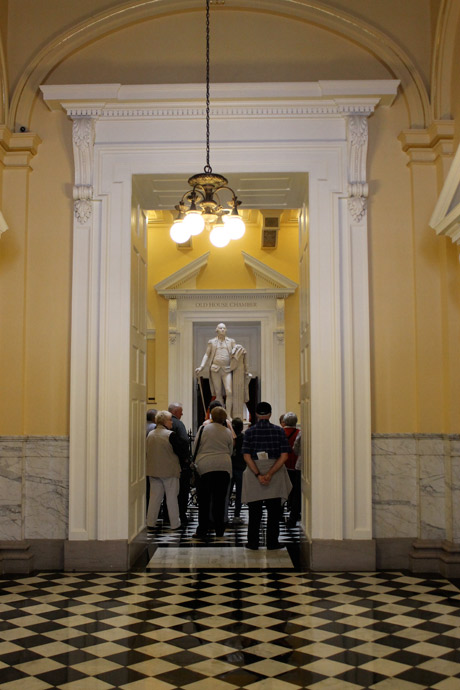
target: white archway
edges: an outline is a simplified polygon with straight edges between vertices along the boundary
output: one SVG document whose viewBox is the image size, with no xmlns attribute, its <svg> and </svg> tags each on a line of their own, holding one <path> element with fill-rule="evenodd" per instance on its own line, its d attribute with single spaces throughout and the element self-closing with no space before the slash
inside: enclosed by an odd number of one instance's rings
<svg viewBox="0 0 460 690">
<path fill-rule="evenodd" d="M 372 536 L 369 331 L 366 183 L 367 118 L 378 104 L 390 104 L 399 84 L 394 81 L 369 82 L 325 82 L 305 84 L 215 85 L 213 105 L 213 165 L 222 172 L 290 172 L 309 173 L 311 420 L 311 462 L 310 466 L 312 563 L 314 568 L 326 567 L 331 558 L 337 567 L 375 568 L 375 554 Z M 186 173 L 201 167 L 204 135 L 201 87 L 179 85 L 147 87 L 110 85 L 42 86 L 49 107 L 63 107 L 74 121 L 75 203 L 72 324 L 69 541 L 66 546 L 66 567 L 82 567 L 92 549 L 98 553 L 99 563 L 128 563 L 139 530 L 130 531 L 129 479 L 136 469 L 128 466 L 130 440 L 129 418 L 130 242 L 132 175 L 154 173 Z"/>
</svg>

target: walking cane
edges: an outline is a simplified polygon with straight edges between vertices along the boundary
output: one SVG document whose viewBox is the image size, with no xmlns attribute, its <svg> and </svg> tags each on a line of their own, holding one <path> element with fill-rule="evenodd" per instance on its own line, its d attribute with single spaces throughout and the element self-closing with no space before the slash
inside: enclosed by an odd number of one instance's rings
<svg viewBox="0 0 460 690">
<path fill-rule="evenodd" d="M 206 418 L 206 410 L 204 398 L 203 390 L 202 386 L 201 377 L 198 377 L 198 382 L 200 390 L 201 397 L 203 408 L 204 414 Z"/>
</svg>

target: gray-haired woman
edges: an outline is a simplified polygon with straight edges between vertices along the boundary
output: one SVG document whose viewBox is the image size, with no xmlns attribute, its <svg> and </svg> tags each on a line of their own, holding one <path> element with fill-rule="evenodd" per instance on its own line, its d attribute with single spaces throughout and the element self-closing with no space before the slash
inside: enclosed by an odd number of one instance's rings
<svg viewBox="0 0 460 690">
<path fill-rule="evenodd" d="M 163 410 L 156 413 L 156 428 L 148 434 L 146 445 L 146 472 L 150 481 L 150 497 L 147 515 L 147 526 L 151 528 L 155 527 L 163 498 L 165 495 L 171 529 L 178 529 L 181 525 L 179 514 L 178 498 L 180 470 L 180 464 L 177 452 L 180 448 L 180 441 L 172 430 L 172 416 L 170 412 Z"/>
</svg>

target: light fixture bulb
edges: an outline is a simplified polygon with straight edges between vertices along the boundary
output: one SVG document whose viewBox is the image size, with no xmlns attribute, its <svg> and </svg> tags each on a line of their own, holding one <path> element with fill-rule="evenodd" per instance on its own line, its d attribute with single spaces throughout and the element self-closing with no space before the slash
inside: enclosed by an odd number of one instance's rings
<svg viewBox="0 0 460 690">
<path fill-rule="evenodd" d="M 224 247 L 228 245 L 231 239 L 230 234 L 227 229 L 223 224 L 217 224 L 210 233 L 210 240 L 212 244 L 216 247 L 220 248 Z"/>
<path fill-rule="evenodd" d="M 170 236 L 172 240 L 178 244 L 181 244 L 189 240 L 191 235 L 190 231 L 184 224 L 182 219 L 175 220 L 170 229 Z"/>
<path fill-rule="evenodd" d="M 245 233 L 245 226 L 244 222 L 240 216 L 231 214 L 223 217 L 226 229 L 229 231 L 231 240 L 236 240 L 241 239 Z"/>
<path fill-rule="evenodd" d="M 193 210 L 187 212 L 183 220 L 184 227 L 187 228 L 191 235 L 196 235 L 200 234 L 203 230 L 205 226 L 205 222 L 202 215 L 199 211 Z"/>
</svg>

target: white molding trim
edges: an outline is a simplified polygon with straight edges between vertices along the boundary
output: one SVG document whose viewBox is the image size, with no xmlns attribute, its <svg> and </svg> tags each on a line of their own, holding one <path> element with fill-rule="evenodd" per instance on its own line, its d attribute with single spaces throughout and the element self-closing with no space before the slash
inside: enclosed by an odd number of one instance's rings
<svg viewBox="0 0 460 690">
<path fill-rule="evenodd" d="M 429 224 L 436 232 L 439 235 L 445 235 L 451 238 L 452 242 L 460 244 L 460 145 L 456 153 L 448 173 L 431 218 Z"/>
<path fill-rule="evenodd" d="M 239 113 L 248 116 L 262 116 L 261 105 L 263 101 L 279 114 L 303 115 L 310 114 L 333 114 L 351 112 L 371 110 L 377 104 L 391 106 L 396 96 L 399 84 L 399 80 L 354 80 L 334 81 L 323 80 L 315 82 L 222 83 L 212 84 L 212 99 L 213 115 L 219 114 L 219 108 L 228 108 L 221 111 L 222 115 Z M 157 84 L 151 85 L 91 84 L 47 85 L 40 86 L 46 104 L 52 110 L 65 109 L 70 117 L 126 117 L 128 113 L 148 117 L 160 112 L 164 117 L 175 116 L 204 117 L 204 84 Z M 292 112 L 285 112 L 288 107 L 294 108 Z M 193 101 L 194 106 L 185 105 Z"/>
<path fill-rule="evenodd" d="M 368 539 L 372 537 L 370 383 L 367 223 L 365 214 L 357 223 L 348 206 L 350 175 L 347 117 L 352 114 L 369 115 L 377 103 L 375 95 L 385 91 L 389 82 L 375 81 L 360 100 L 350 99 L 349 82 L 343 83 L 345 97 L 332 115 L 328 103 L 322 112 L 295 111 L 280 104 L 279 94 L 266 95 L 275 85 L 251 85 L 252 93 L 264 92 L 264 117 L 254 118 L 244 99 L 230 98 L 225 114 L 213 124 L 213 165 L 225 173 L 270 171 L 308 174 L 310 258 L 311 436 L 311 523 L 307 530 L 313 539 Z M 95 119 L 94 155 L 85 158 L 92 163 L 92 212 L 83 223 L 74 218 L 72 310 L 69 539 L 127 539 L 129 519 L 128 458 L 129 454 L 130 252 L 132 177 L 137 174 L 186 174 L 202 165 L 203 118 L 186 119 L 187 140 L 183 135 L 183 109 L 192 105 L 181 97 L 181 85 L 169 87 L 178 94 L 173 111 L 162 119 L 138 117 L 139 102 L 124 102 L 123 116 Z M 256 291 L 258 303 L 246 311 L 244 318 L 263 320 L 271 336 L 263 338 L 262 362 L 272 362 L 270 395 L 284 405 L 284 393 L 275 375 L 285 367 L 282 296 L 293 286 Z M 191 312 L 190 290 L 183 288 L 169 300 L 170 347 L 181 353 L 193 320 L 182 315 L 182 305 Z M 73 92 L 72 112 L 82 117 L 90 99 L 93 107 L 106 85 L 53 87 L 53 99 L 63 98 L 61 107 L 69 107 L 65 99 Z M 194 373 L 176 371 L 169 389 L 178 396 L 180 385 Z M 365 185 L 364 141 L 358 151 L 359 184 Z M 218 302 L 205 316 L 214 324 L 221 314 Z M 228 93 L 244 91 L 246 85 L 230 85 Z M 235 300 L 251 295 L 251 291 L 234 291 Z M 334 101 L 340 102 L 340 83 L 335 83 Z M 235 306 L 235 320 L 243 320 L 243 310 Z M 196 291 L 193 298 L 205 299 L 206 291 Z M 179 366 L 192 367 L 186 356 Z M 117 511 L 113 512 L 113 496 L 117 496 Z M 224 296 L 226 291 L 215 291 L 214 297 Z M 164 109 L 164 102 L 152 106 Z"/>
</svg>

